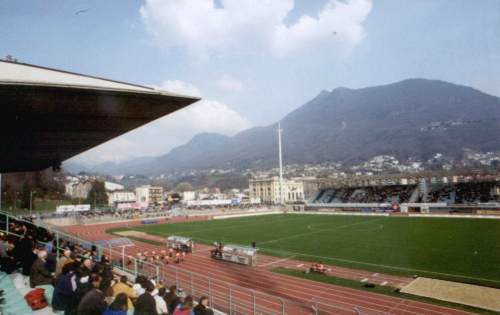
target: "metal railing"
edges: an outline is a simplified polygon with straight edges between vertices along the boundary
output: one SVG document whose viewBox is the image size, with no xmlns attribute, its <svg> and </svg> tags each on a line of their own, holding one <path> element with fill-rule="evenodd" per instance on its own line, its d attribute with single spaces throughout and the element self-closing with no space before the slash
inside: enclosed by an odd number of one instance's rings
<svg viewBox="0 0 500 315">
<path fill-rule="evenodd" d="M 186 293 L 196 299 L 202 296 L 207 296 L 213 308 L 231 315 L 257 315 L 292 314 L 296 315 L 317 314 L 334 314 L 339 312 L 357 314 L 354 307 L 342 307 L 323 301 L 311 301 L 307 303 L 303 303 L 247 288 L 225 281 L 216 279 L 169 264 L 155 263 L 140 260 L 135 257 L 128 258 L 125 251 L 112 248 L 104 248 L 91 241 L 85 240 L 64 231 L 60 227 L 44 224 L 38 224 L 23 220 L 0 210 L 0 214 L 6 217 L 6 229 L 0 229 L 9 234 L 15 234 L 8 230 L 10 220 L 23 221 L 44 228 L 53 233 L 56 241 L 56 247 L 61 250 L 60 245 L 61 240 L 87 247 L 96 246 L 99 254 L 107 255 L 113 263 L 113 266 L 119 270 L 135 277 L 142 275 L 160 282 L 167 286 L 175 285 Z"/>
</svg>

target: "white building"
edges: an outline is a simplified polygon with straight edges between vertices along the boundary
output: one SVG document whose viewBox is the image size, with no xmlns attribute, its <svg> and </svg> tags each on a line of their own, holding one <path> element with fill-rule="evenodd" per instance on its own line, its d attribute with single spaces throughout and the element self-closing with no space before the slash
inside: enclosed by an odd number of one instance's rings
<svg viewBox="0 0 500 315">
<path fill-rule="evenodd" d="M 186 191 L 182 193 L 182 200 L 185 201 L 191 201 L 196 199 L 196 193 L 193 191 Z"/>
<path fill-rule="evenodd" d="M 108 192 L 108 204 L 111 206 L 115 206 L 119 204 L 128 203 L 135 203 L 136 201 L 136 196 L 135 192 L 131 191 L 118 190 L 114 190 L 116 191 Z"/>
<path fill-rule="evenodd" d="M 136 202 L 141 205 L 141 207 L 147 208 L 157 206 L 163 206 L 164 199 L 163 196 L 163 188 L 158 186 L 144 185 L 146 186 L 141 186 L 136 188 L 135 192 L 136 198 Z"/>
<path fill-rule="evenodd" d="M 280 182 L 279 177 L 275 176 L 275 177 L 263 179 L 251 179 L 249 182 L 249 191 L 250 199 L 255 199 L 259 198 L 264 203 L 269 203 L 278 204 L 281 202 L 280 187 Z M 283 198 L 285 203 L 300 202 L 304 200 L 304 189 L 303 182 L 297 180 L 283 179 Z"/>
<path fill-rule="evenodd" d="M 114 191 L 120 190 L 124 190 L 124 186 L 120 184 L 115 183 L 106 181 L 105 184 L 105 190 L 109 192 Z"/>
</svg>

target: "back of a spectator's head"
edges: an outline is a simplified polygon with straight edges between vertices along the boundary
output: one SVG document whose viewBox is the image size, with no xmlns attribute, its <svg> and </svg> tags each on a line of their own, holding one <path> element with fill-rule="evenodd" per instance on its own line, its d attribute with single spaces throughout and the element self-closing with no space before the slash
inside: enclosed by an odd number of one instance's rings
<svg viewBox="0 0 500 315">
<path fill-rule="evenodd" d="M 181 310 L 189 310 L 193 309 L 193 301 L 191 297 L 191 299 L 187 299 L 191 296 L 187 296 L 185 300 L 181 307 Z"/>
<path fill-rule="evenodd" d="M 164 296 L 166 292 L 166 288 L 165 287 L 161 287 L 158 292 L 159 296 L 163 296 L 162 297 Z"/>
<path fill-rule="evenodd" d="M 101 284 L 102 279 L 101 276 L 100 276 L 96 274 L 92 274 L 90 277 L 90 281 L 92 284 L 94 288 L 99 288 Z"/>
<path fill-rule="evenodd" d="M 144 289 L 148 292 L 150 293 L 154 291 L 155 287 L 151 281 L 147 281 L 145 284 Z"/>
<path fill-rule="evenodd" d="M 127 283 L 128 279 L 126 275 L 122 275 L 120 278 L 120 282 L 125 283 Z"/>
<path fill-rule="evenodd" d="M 70 257 L 72 253 L 69 249 L 65 249 L 63 253 L 63 254 L 66 258 L 70 258 Z"/>
<path fill-rule="evenodd" d="M 74 262 L 70 262 L 72 263 L 67 263 L 63 266 L 62 270 L 62 274 L 66 274 L 70 272 L 74 272 L 78 267 L 78 264 Z"/>
</svg>

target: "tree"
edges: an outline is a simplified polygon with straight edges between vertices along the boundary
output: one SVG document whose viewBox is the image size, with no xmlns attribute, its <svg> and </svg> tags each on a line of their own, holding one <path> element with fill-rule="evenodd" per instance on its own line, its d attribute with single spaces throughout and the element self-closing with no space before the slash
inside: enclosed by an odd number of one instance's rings
<svg viewBox="0 0 500 315">
<path fill-rule="evenodd" d="M 93 205 L 94 209 L 99 206 L 107 205 L 108 203 L 108 196 L 105 189 L 105 183 L 100 181 L 96 181 L 92 183 L 92 186 L 88 194 L 86 201 L 86 203 Z"/>
<path fill-rule="evenodd" d="M 192 185 L 190 183 L 186 182 L 180 182 L 176 187 L 175 191 L 178 192 L 192 191 L 193 189 Z"/>
</svg>

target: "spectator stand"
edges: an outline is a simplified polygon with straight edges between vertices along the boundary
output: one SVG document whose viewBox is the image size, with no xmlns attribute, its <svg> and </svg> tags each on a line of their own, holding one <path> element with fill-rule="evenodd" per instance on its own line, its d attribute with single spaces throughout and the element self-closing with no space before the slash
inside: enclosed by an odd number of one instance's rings
<svg viewBox="0 0 500 315">
<path fill-rule="evenodd" d="M 167 248 L 172 248 L 178 251 L 183 252 L 192 252 L 194 247 L 194 243 L 192 239 L 187 237 L 171 235 L 171 236 L 167 237 L 167 241 L 166 244 Z"/>
<path fill-rule="evenodd" d="M 88 255 L 89 250 L 104 253 L 111 253 L 109 258 L 114 267 L 113 274 L 125 274 L 132 279 L 140 275 L 158 282 L 166 286 L 175 285 L 196 299 L 203 295 L 208 297 L 211 305 L 214 309 L 229 314 L 261 314 L 265 315 L 278 314 L 283 315 L 291 313 L 297 314 L 318 314 L 331 308 L 339 309 L 326 301 L 314 301 L 314 303 L 302 303 L 240 286 L 237 284 L 178 267 L 172 264 L 153 263 L 131 256 L 127 256 L 127 261 L 122 265 L 116 261 L 123 257 L 121 253 L 112 247 L 105 248 L 95 242 L 83 240 L 79 236 L 66 233 L 60 227 L 46 224 L 36 224 L 28 220 L 7 213 L 0 210 L 0 232 L 13 235 L 13 231 L 9 231 L 9 221 L 25 224 L 31 224 L 37 228 L 42 229 L 53 236 L 53 245 L 61 252 L 68 244 L 73 244 L 78 255 Z M 254 252 L 253 248 L 231 245 L 236 247 L 245 248 Z M 11 315 L 24 314 L 32 314 L 28 312 L 18 312 Z M 251 261 L 256 264 L 256 259 Z"/>
</svg>

